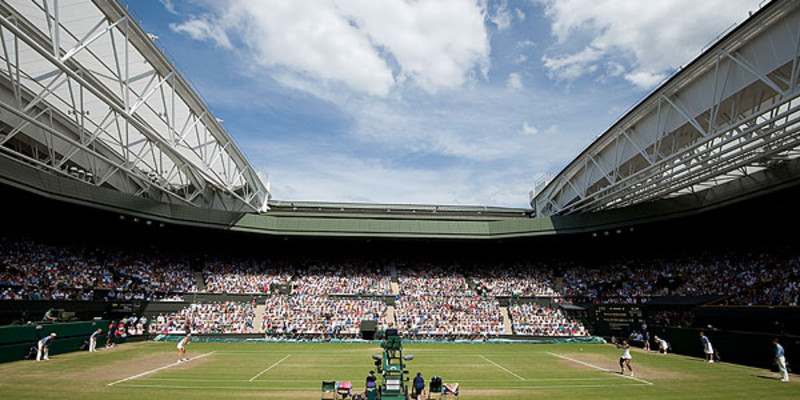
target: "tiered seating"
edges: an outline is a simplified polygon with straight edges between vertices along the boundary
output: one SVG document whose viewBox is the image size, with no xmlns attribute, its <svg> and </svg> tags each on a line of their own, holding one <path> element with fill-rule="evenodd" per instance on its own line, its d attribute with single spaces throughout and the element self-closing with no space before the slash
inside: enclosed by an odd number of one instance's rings
<svg viewBox="0 0 800 400">
<path fill-rule="evenodd" d="M 183 333 L 189 331 L 199 333 L 249 333 L 254 332 L 255 302 L 238 302 L 228 301 L 226 302 L 216 302 L 197 304 L 193 304 L 182 309 L 178 312 L 158 316 L 151 321 L 149 328 L 150 333 Z"/>
<path fill-rule="evenodd" d="M 521 304 L 515 304 L 508 308 L 513 322 L 514 333 L 518 335 L 549 336 L 585 336 L 588 334 L 581 323 L 565 316 L 561 310 L 547 307 L 540 306 L 534 303 L 525 303 Z"/>
<path fill-rule="evenodd" d="M 480 337 L 492 337 L 504 334 L 503 317 L 500 311 L 499 303 L 493 298 L 482 298 L 470 289 L 464 276 L 449 268 L 428 265 L 410 267 L 403 271 L 399 277 L 400 295 L 396 304 L 396 318 L 399 328 L 408 335 L 417 336 L 440 336 L 473 338 Z"/>
<path fill-rule="evenodd" d="M 265 332 L 272 334 L 300 335 L 305 334 L 339 336 L 356 336 L 360 331 L 360 324 L 362 320 L 373 320 L 383 323 L 385 319 L 386 305 L 383 301 L 367 299 L 338 299 L 312 295 L 302 295 L 274 295 L 267 299 L 262 327 Z"/>
<path fill-rule="evenodd" d="M 509 309 L 514 332 L 505 332 L 498 297 L 549 297 L 548 301 L 579 299 L 583 301 L 641 302 L 658 295 L 720 295 L 722 305 L 776 305 L 797 306 L 800 299 L 800 258 L 794 248 L 777 251 L 714 252 L 581 263 L 574 260 L 535 263 L 450 265 L 443 263 L 381 263 L 350 259 L 297 259 L 287 256 L 268 258 L 205 255 L 202 274 L 207 292 L 223 294 L 272 294 L 266 302 L 267 312 L 264 321 L 254 321 L 254 305 L 247 303 L 217 303 L 195 304 L 152 324 L 153 331 L 179 331 L 187 327 L 199 332 L 243 333 L 262 328 L 277 334 L 356 335 L 361 320 L 377 320 L 382 326 L 387 322 L 385 296 L 393 295 L 388 265 L 397 264 L 399 292 L 396 296 L 395 315 L 398 328 L 408 335 L 477 338 L 510 334 L 560 336 L 585 335 L 584 327 L 563 315 L 561 311 L 519 301 Z M 0 240 L 0 300 L 35 299 L 109 300 L 160 299 L 180 300 L 196 292 L 195 271 L 185 261 L 196 256 L 154 250 L 138 251 L 39 241 L 3 236 Z M 269 293 L 277 286 L 291 289 L 290 295 Z M 557 275 L 564 284 L 559 293 L 554 288 Z"/>
</svg>

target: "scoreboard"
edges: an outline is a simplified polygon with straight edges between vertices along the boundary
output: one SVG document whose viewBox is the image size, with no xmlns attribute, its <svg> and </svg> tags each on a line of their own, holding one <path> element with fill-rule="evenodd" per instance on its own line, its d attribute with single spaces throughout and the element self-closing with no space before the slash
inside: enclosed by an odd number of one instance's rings
<svg viewBox="0 0 800 400">
<path fill-rule="evenodd" d="M 598 331 L 598 334 L 606 336 L 623 336 L 627 337 L 632 330 L 639 330 L 644 319 L 640 305 L 628 305 L 602 304 L 595 307 L 595 319 Z"/>
<path fill-rule="evenodd" d="M 109 305 L 109 312 L 115 314 L 138 314 L 141 308 L 141 305 L 139 301 L 133 302 L 111 302 Z"/>
</svg>

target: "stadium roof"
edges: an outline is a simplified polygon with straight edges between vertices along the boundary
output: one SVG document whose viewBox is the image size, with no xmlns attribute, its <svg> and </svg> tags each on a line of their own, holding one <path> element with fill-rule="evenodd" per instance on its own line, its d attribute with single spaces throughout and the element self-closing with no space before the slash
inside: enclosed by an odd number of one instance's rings
<svg viewBox="0 0 800 400">
<path fill-rule="evenodd" d="M 298 201 L 273 201 L 269 201 L 269 208 L 273 213 L 282 212 L 311 213 L 381 213 L 397 215 L 429 216 L 443 216 L 450 215 L 483 217 L 525 217 L 530 216 L 530 209 L 485 206 L 449 205 L 394 204 L 360 203 L 322 202 Z"/>
<path fill-rule="evenodd" d="M 536 188 L 531 204 L 538 216 L 576 214 L 624 207 L 661 199 L 696 194 L 720 184 L 749 178 L 753 173 L 771 168 L 800 156 L 800 58 L 800 2 L 789 0 L 774 0 L 715 43 L 629 111 L 542 188 Z"/>
<path fill-rule="evenodd" d="M 0 55 L 0 108 L 3 112 L 0 140 L 0 156 L 26 163 L 83 182 L 89 186 L 110 188 L 139 197 L 205 208 L 244 211 L 263 211 L 270 196 L 268 189 L 211 112 L 183 78 L 121 4 L 114 0 L 69 0 L 51 1 L 13 0 L 0 3 L 3 51 Z"/>
</svg>

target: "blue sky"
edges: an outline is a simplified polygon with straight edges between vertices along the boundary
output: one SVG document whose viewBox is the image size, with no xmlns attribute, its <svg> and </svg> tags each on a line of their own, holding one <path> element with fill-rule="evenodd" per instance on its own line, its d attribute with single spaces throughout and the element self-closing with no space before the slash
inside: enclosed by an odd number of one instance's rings
<svg viewBox="0 0 800 400">
<path fill-rule="evenodd" d="M 554 175 L 646 93 L 696 55 L 718 35 L 756 10 L 760 0 L 557 0 L 182 0 L 130 0 L 127 4 L 147 32 L 157 36 L 156 43 L 181 70 L 252 163 L 269 178 L 274 199 L 361 202 L 494 205 L 528 207 L 528 193 L 537 181 Z"/>
</svg>

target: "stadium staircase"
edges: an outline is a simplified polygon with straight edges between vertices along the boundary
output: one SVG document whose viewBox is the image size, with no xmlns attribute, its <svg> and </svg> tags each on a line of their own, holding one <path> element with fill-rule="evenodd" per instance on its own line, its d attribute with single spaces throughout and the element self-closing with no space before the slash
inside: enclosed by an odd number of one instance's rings
<svg viewBox="0 0 800 400">
<path fill-rule="evenodd" d="M 510 315 L 508 311 L 508 307 L 504 306 L 500 306 L 500 310 L 502 314 L 503 318 L 504 332 L 507 336 L 513 334 L 513 328 L 512 321 Z"/>
<path fill-rule="evenodd" d="M 386 323 L 390 324 L 394 324 L 395 322 L 395 307 L 391 305 L 387 306 L 386 317 Z"/>
<path fill-rule="evenodd" d="M 399 293 L 398 272 L 396 267 L 393 263 L 390 266 L 391 281 L 390 286 L 391 284 L 391 294 L 397 296 Z"/>
<path fill-rule="evenodd" d="M 203 273 L 200 271 L 195 271 L 194 275 L 197 287 L 198 288 L 198 292 L 206 292 L 206 286 L 204 280 Z"/>
<path fill-rule="evenodd" d="M 263 321 L 266 306 L 265 304 L 261 304 L 256 306 L 254 319 L 253 320 L 253 324 L 255 328 L 254 331 L 260 333 L 264 332 L 262 321 Z"/>
</svg>

